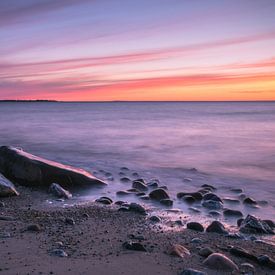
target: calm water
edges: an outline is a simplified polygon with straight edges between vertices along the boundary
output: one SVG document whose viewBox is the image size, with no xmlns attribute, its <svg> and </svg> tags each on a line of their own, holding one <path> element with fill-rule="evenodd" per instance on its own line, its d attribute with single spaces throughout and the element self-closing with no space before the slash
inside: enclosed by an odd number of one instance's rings
<svg viewBox="0 0 275 275">
<path fill-rule="evenodd" d="M 258 200 L 267 200 L 270 204 L 257 210 L 241 208 L 245 212 L 255 212 L 264 217 L 275 217 L 275 102 L 251 103 L 138 103 L 114 102 L 116 103 L 0 103 L 0 144 L 21 147 L 25 150 L 43 157 L 84 168 L 93 172 L 101 169 L 113 173 L 115 180 L 111 182 L 109 187 L 102 192 L 114 196 L 114 191 L 125 187 L 119 181 L 118 171 L 121 166 L 128 166 L 132 172 L 136 171 L 146 178 L 157 177 L 167 186 L 174 197 L 178 191 L 195 190 L 203 183 L 211 183 L 219 187 L 219 192 L 224 195 L 236 196 L 229 191 L 230 187 L 242 187 L 246 193 Z M 183 209 L 188 209 L 183 203 L 177 202 L 176 206 Z M 192 182 L 183 182 L 184 177 L 192 178 Z M 189 171 L 190 168 L 196 168 L 198 172 Z M 104 175 L 99 172 L 98 176 L 104 179 Z"/>
</svg>

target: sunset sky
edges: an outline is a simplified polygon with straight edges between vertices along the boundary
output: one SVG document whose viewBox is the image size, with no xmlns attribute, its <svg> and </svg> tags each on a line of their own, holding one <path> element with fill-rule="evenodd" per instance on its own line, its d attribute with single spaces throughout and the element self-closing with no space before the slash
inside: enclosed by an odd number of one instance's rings
<svg viewBox="0 0 275 275">
<path fill-rule="evenodd" d="M 47 99 L 77 101 L 147 100 L 275 100 L 275 0 L 269 0 L 91 0 L 0 0 L 0 99 Z"/>
</svg>

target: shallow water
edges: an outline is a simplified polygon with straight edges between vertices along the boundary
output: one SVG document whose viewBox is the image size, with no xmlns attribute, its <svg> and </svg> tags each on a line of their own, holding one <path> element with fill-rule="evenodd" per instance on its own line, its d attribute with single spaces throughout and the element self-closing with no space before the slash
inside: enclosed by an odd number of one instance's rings
<svg viewBox="0 0 275 275">
<path fill-rule="evenodd" d="M 249 208 L 242 205 L 226 205 L 232 208 L 242 210 L 244 214 L 253 213 L 265 218 L 273 218 L 275 213 L 275 102 L 197 103 L 166 102 L 160 103 L 144 103 L 115 102 L 111 103 L 0 103 L 0 144 L 21 147 L 25 150 L 46 158 L 86 169 L 92 172 L 97 172 L 98 177 L 105 178 L 104 171 L 113 173 L 114 180 L 109 182 L 109 186 L 99 192 L 117 199 L 115 191 L 125 189 L 129 189 L 131 184 L 121 183 L 119 174 L 121 166 L 127 166 L 131 170 L 125 173 L 133 179 L 132 173 L 137 171 L 144 179 L 158 178 L 163 185 L 167 185 L 169 190 L 176 202 L 174 206 L 183 210 L 190 214 L 189 206 L 176 199 L 176 193 L 180 191 L 197 190 L 201 184 L 207 183 L 218 187 L 218 192 L 221 196 L 236 197 L 229 189 L 233 187 L 240 187 L 244 189 L 245 193 L 259 201 L 264 200 L 269 201 L 267 206 L 262 205 L 259 209 Z M 99 195 L 92 190 L 85 198 L 93 199 Z M 138 197 L 132 196 L 123 199 L 138 201 Z M 187 177 L 193 180 L 188 182 L 182 180 Z M 207 215 L 207 211 L 197 206 Z M 199 171 L 189 170 L 194 167 Z M 102 168 L 104 172 L 99 172 Z"/>
</svg>

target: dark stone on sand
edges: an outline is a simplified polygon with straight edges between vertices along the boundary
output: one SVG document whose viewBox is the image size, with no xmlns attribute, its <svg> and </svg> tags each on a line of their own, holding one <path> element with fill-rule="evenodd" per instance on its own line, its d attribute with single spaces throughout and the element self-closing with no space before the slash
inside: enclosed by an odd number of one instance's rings
<svg viewBox="0 0 275 275">
<path fill-rule="evenodd" d="M 52 183 L 49 188 L 49 192 L 53 194 L 59 198 L 63 198 L 68 199 L 72 197 L 72 194 L 68 191 L 63 188 L 58 184 L 56 183 Z"/>
<path fill-rule="evenodd" d="M 242 217 L 243 215 L 241 211 L 237 210 L 229 209 L 225 209 L 223 212 L 223 213 L 225 216 L 238 217 Z"/>
<path fill-rule="evenodd" d="M 124 177 L 120 178 L 120 181 L 124 183 L 126 183 L 130 182 L 130 179 L 127 177 Z"/>
<path fill-rule="evenodd" d="M 166 206 L 173 206 L 173 200 L 169 199 L 162 199 L 161 201 L 160 199 L 160 203 Z"/>
<path fill-rule="evenodd" d="M 118 200 L 120 201 L 116 201 L 115 204 L 120 206 L 121 205 L 125 203 L 124 201 Z"/>
<path fill-rule="evenodd" d="M 146 215 L 146 210 L 142 205 L 135 203 L 130 203 L 129 208 L 130 211 L 145 215 Z"/>
<path fill-rule="evenodd" d="M 217 221 L 213 221 L 206 229 L 206 232 L 208 232 L 222 234 L 226 234 L 228 233 L 225 228 L 223 224 L 221 222 Z"/>
<path fill-rule="evenodd" d="M 132 186 L 132 187 L 140 191 L 147 191 L 148 189 L 148 188 L 143 182 L 137 180 L 133 181 Z"/>
<path fill-rule="evenodd" d="M 84 170 L 75 168 L 55 162 L 51 161 L 32 155 L 14 147 L 2 146 L 0 149 L 0 172 L 8 179 L 22 185 L 31 186 L 48 186 L 54 182 L 57 182 L 63 186 L 87 187 L 94 186 L 103 186 L 107 184 L 105 183 Z"/>
<path fill-rule="evenodd" d="M 188 269 L 184 269 L 180 274 L 181 275 L 207 275 L 207 274 L 201 271 L 195 270 L 196 269 L 186 268 Z"/>
<path fill-rule="evenodd" d="M 118 210 L 120 212 L 129 212 L 130 211 L 129 208 L 125 206 L 121 206 Z"/>
<path fill-rule="evenodd" d="M 251 215 L 247 215 L 247 216 L 241 223 L 240 228 L 240 232 L 250 234 L 258 234 L 256 233 L 263 234 L 274 234 L 274 232 L 272 228 L 264 221 Z"/>
<path fill-rule="evenodd" d="M 189 195 L 185 195 L 185 197 L 184 195 L 182 199 L 187 203 L 194 203 L 195 202 L 195 198 L 194 197 Z"/>
<path fill-rule="evenodd" d="M 50 255 L 60 257 L 67 257 L 68 255 L 64 250 L 60 249 L 55 249 L 51 251 L 50 254 Z"/>
<path fill-rule="evenodd" d="M 108 197 L 101 197 L 97 199 L 96 198 L 96 202 L 107 205 L 109 205 L 113 203 L 112 199 L 111 199 Z"/>
<path fill-rule="evenodd" d="M 200 223 L 196 222 L 191 222 L 187 223 L 187 228 L 193 230 L 200 232 L 203 232 L 204 230 L 204 228 Z"/>
<path fill-rule="evenodd" d="M 133 175 L 131 176 L 135 177 L 139 177 L 139 174 L 136 172 L 135 172 L 131 174 Z"/>
<path fill-rule="evenodd" d="M 146 248 L 140 243 L 128 241 L 123 243 L 123 247 L 128 250 L 140 251 L 147 252 Z"/>
<path fill-rule="evenodd" d="M 156 189 L 150 192 L 149 195 L 149 196 L 151 199 L 159 201 L 163 199 L 169 199 L 169 195 L 167 193 L 164 189 L 159 188 L 157 189 Z"/>
<path fill-rule="evenodd" d="M 205 200 L 202 202 L 202 206 L 206 207 L 204 208 L 213 209 L 221 209 L 223 208 L 223 204 L 219 201 L 208 200 Z"/>
<path fill-rule="evenodd" d="M 161 218 L 155 215 L 153 216 L 151 216 L 150 219 L 152 222 L 157 222 L 155 223 L 160 222 L 161 222 Z"/>
<path fill-rule="evenodd" d="M 204 184 L 200 186 L 203 188 L 208 188 L 212 190 L 212 191 L 217 190 L 217 188 L 211 185 L 207 184 Z"/>
<path fill-rule="evenodd" d="M 204 260 L 203 264 L 212 269 L 221 271 L 230 272 L 237 271 L 238 269 L 237 265 L 230 259 L 226 256 L 220 253 L 214 253 L 210 255 Z"/>
<path fill-rule="evenodd" d="M 27 231 L 36 232 L 40 232 L 41 230 L 41 226 L 37 224 L 30 224 L 32 225 L 28 225 L 26 229 Z"/>
<path fill-rule="evenodd" d="M 242 248 L 237 247 L 233 247 L 231 248 L 230 248 L 229 252 L 233 255 L 238 257 L 242 257 L 252 260 L 257 261 L 257 257 L 251 254 L 246 250 Z"/>
<path fill-rule="evenodd" d="M 252 198 L 248 197 L 244 199 L 243 202 L 244 204 L 255 205 L 258 203 Z"/>
<path fill-rule="evenodd" d="M 201 193 L 199 192 L 193 192 L 189 193 L 183 192 L 179 192 L 177 195 L 178 198 L 181 198 L 188 195 L 188 196 L 192 196 L 195 200 L 202 200 L 203 197 Z"/>
<path fill-rule="evenodd" d="M 0 173 L 0 197 L 18 196 L 19 194 L 12 183 Z M 1 167 L 0 170 L 1 172 Z"/>
<path fill-rule="evenodd" d="M 201 248 L 198 253 L 200 256 L 207 257 L 215 252 L 210 248 L 206 247 L 205 248 Z"/>
<path fill-rule="evenodd" d="M 65 219 L 65 223 L 71 225 L 75 225 L 75 222 L 73 218 L 69 218 L 69 217 Z"/>
</svg>

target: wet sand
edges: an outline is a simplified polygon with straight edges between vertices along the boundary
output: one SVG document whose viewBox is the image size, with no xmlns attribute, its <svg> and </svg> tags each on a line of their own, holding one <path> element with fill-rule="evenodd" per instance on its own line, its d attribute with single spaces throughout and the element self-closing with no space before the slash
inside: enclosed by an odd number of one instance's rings
<svg viewBox="0 0 275 275">
<path fill-rule="evenodd" d="M 229 252 L 229 246 L 235 246 L 242 247 L 255 256 L 266 255 L 272 258 L 275 253 L 275 246 L 265 243 L 261 243 L 249 240 L 233 239 L 214 233 L 202 233 L 186 229 L 184 217 L 181 225 L 176 226 L 170 230 L 165 230 L 161 224 L 154 224 L 146 216 L 130 212 L 120 212 L 117 205 L 107 206 L 94 203 L 63 208 L 63 204 L 45 207 L 45 201 L 50 197 L 48 193 L 18 186 L 19 197 L 4 198 L 0 200 L 5 205 L 0 208 L 1 217 L 10 217 L 10 220 L 0 220 L 1 243 L 0 258 L 0 274 L 90 274 L 179 274 L 184 268 L 193 268 L 209 274 L 227 274 L 222 272 L 207 268 L 203 263 L 204 258 L 198 254 L 200 248 L 209 247 L 215 252 L 220 252 L 227 256 L 239 266 L 246 262 L 253 264 L 255 268 L 255 274 L 272 274 L 273 270 L 246 258 L 233 256 Z M 190 251 L 191 255 L 181 258 L 167 254 L 172 244 L 181 244 Z M 125 250 L 123 243 L 127 241 L 135 241 L 143 244 L 147 252 Z M 59 257 L 52 254 L 54 249 L 61 249 L 68 253 L 68 257 Z M 28 226 L 34 224 L 38 226 L 37 231 L 26 230 Z M 202 239 L 200 243 L 192 242 L 194 238 Z M 9 237 L 4 237 L 3 232 L 10 233 Z"/>
</svg>

